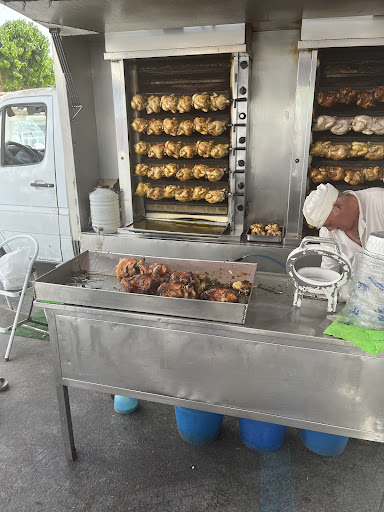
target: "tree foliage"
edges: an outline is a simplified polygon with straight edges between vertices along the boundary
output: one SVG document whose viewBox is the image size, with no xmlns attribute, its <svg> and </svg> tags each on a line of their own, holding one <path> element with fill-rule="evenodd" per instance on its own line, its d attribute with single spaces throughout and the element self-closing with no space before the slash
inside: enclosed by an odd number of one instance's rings
<svg viewBox="0 0 384 512">
<path fill-rule="evenodd" d="M 32 22 L 27 22 L 23 20 L 16 20 L 14 21 L 9 21 L 0 26 L 0 90 L 5 91 L 13 91 L 17 90 L 50 86 L 54 85 L 53 61 L 49 54 L 49 41 Z"/>
</svg>

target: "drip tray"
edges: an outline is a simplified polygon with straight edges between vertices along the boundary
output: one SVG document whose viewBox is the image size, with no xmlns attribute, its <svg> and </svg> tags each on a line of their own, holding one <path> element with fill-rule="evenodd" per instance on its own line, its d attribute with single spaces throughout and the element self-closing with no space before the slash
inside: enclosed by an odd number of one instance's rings
<svg viewBox="0 0 384 512">
<path fill-rule="evenodd" d="M 194 221 L 166 220 L 143 219 L 134 223 L 127 228 L 131 231 L 141 233 L 151 233 L 170 235 L 218 237 L 222 235 L 228 227 L 228 223 L 221 223 L 217 222 L 213 223 L 201 222 Z"/>
</svg>

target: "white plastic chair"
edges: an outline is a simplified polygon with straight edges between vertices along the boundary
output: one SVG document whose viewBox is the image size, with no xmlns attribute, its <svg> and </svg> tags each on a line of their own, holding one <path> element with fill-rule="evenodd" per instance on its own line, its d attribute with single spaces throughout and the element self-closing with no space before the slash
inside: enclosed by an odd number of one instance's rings
<svg viewBox="0 0 384 512">
<path fill-rule="evenodd" d="M 12 329 L 5 355 L 5 361 L 9 361 L 9 356 L 11 349 L 17 326 L 23 324 L 30 318 L 30 311 L 28 315 L 21 313 L 22 305 L 27 288 L 31 288 L 33 284 L 30 279 L 32 271 L 39 249 L 38 243 L 32 236 L 25 234 L 21 234 L 8 238 L 0 244 L 0 249 L 14 240 L 23 238 L 26 239 L 30 239 L 34 245 L 34 250 L 29 263 L 22 289 L 9 291 L 4 289 L 0 282 L 0 295 L 4 295 L 7 302 L 8 308 L 0 307 L 0 332 L 4 333 Z M 17 298 L 18 296 L 19 299 L 16 311 L 13 309 L 9 298 Z"/>
</svg>

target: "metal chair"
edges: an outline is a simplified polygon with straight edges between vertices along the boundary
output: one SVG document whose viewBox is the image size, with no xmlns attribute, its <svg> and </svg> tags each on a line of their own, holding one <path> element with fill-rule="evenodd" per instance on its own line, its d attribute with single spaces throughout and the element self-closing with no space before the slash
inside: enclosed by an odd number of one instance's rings
<svg viewBox="0 0 384 512">
<path fill-rule="evenodd" d="M 5 333 L 12 329 L 8 343 L 5 356 L 5 361 L 9 361 L 9 356 L 11 349 L 17 326 L 24 324 L 30 317 L 33 303 L 31 303 L 31 307 L 28 315 L 21 313 L 22 304 L 24 299 L 25 293 L 27 289 L 33 287 L 33 281 L 31 281 L 31 276 L 33 268 L 39 249 L 38 243 L 32 236 L 24 234 L 11 237 L 0 243 L 0 249 L 14 240 L 23 238 L 31 240 L 34 245 L 33 252 L 26 273 L 23 286 L 20 290 L 5 290 L 0 282 L 0 295 L 5 296 L 7 302 L 8 308 L 0 307 L 0 332 Z M 10 301 L 10 298 L 19 298 L 19 299 L 16 311 L 14 310 Z"/>
</svg>

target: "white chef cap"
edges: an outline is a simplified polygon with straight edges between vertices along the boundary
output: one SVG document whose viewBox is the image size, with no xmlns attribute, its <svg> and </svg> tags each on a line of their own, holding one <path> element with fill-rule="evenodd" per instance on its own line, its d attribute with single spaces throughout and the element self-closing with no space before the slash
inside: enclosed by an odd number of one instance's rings
<svg viewBox="0 0 384 512">
<path fill-rule="evenodd" d="M 305 200 L 303 208 L 303 213 L 308 224 L 321 229 L 332 210 L 334 202 L 338 199 L 338 191 L 332 184 L 320 184 L 317 188 L 309 194 Z"/>
</svg>

